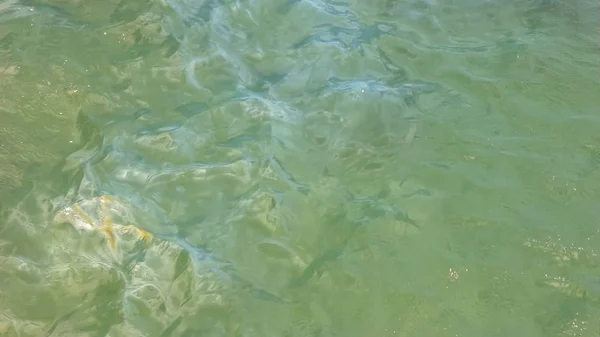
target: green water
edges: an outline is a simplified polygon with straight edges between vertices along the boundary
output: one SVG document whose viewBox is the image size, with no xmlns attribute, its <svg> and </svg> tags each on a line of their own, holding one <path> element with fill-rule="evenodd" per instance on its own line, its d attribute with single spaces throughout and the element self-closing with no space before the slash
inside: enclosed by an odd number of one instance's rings
<svg viewBox="0 0 600 337">
<path fill-rule="evenodd" d="M 600 11 L 596 0 L 473 1 L 189 0 L 140 1 L 40 0 L 2 0 L 0 12 L 0 336 L 303 336 L 308 337 L 345 336 L 598 336 L 600 332 L 600 114 Z M 153 236 L 147 242 L 121 227 L 132 224 Z"/>
</svg>

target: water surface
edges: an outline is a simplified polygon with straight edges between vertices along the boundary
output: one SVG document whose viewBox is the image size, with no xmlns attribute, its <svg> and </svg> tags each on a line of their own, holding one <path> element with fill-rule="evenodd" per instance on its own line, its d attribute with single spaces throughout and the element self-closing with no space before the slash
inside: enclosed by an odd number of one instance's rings
<svg viewBox="0 0 600 337">
<path fill-rule="evenodd" d="M 598 205 L 600 201 L 600 118 L 598 112 L 600 53 L 597 1 L 362 1 L 280 0 L 216 1 L 166 0 L 160 1 L 4 0 L 0 8 L 0 336 L 18 336 L 598 336 L 600 304 Z"/>
</svg>

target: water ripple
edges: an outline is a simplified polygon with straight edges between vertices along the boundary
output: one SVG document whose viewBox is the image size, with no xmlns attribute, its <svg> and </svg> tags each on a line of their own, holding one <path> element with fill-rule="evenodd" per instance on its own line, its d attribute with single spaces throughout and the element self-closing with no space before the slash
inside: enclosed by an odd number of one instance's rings
<svg viewBox="0 0 600 337">
<path fill-rule="evenodd" d="M 327 336 L 415 335 L 466 336 L 494 335 L 495 330 L 534 337 L 594 332 L 583 323 L 598 317 L 596 279 L 598 236 L 593 224 L 598 168 L 594 156 L 600 146 L 594 114 L 598 84 L 592 75 L 598 63 L 589 23 L 595 22 L 587 2 L 485 2 L 284 0 L 268 1 L 117 0 L 104 2 L 31 0 L 0 3 L 0 88 L 4 123 L 0 128 L 0 158 L 3 163 L 0 184 L 29 182 L 8 193 L 10 203 L 0 205 L 0 296 L 3 307 L 0 335 Z M 71 153 L 52 165 L 45 156 Z"/>
</svg>

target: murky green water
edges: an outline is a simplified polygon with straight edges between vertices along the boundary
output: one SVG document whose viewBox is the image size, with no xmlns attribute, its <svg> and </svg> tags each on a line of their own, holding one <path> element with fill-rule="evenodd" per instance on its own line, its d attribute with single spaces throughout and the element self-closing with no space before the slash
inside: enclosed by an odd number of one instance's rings
<svg viewBox="0 0 600 337">
<path fill-rule="evenodd" d="M 144 1 L 4 0 L 0 5 L 0 336 L 360 336 L 598 336 L 600 332 L 600 114 L 600 34 L 598 1 L 589 0 L 475 1 L 183 0 Z"/>
</svg>

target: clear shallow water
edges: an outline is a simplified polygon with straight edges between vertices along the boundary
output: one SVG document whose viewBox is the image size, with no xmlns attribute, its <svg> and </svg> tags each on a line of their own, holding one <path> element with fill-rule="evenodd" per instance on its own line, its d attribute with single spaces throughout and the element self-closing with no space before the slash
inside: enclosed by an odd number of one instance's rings
<svg viewBox="0 0 600 337">
<path fill-rule="evenodd" d="M 0 3 L 0 155 L 1 231 L 0 240 L 0 336 L 598 336 L 600 304 L 598 204 L 600 155 L 598 104 L 599 80 L 598 4 L 591 1 L 452 2 L 194 1 L 134 2 L 46 1 Z M 153 235 L 149 243 L 122 229 L 129 223 Z M 115 236 L 100 230 L 106 218 L 113 222 Z"/>
</svg>

